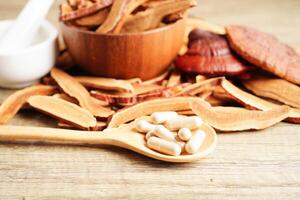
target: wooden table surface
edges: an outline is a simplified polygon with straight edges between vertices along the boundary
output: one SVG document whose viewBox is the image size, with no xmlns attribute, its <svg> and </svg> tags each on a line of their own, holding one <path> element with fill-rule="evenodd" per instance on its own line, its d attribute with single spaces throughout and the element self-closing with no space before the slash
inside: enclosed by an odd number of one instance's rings
<svg viewBox="0 0 300 200">
<path fill-rule="evenodd" d="M 215 152 L 199 162 L 187 164 L 172 164 L 153 160 L 129 151 L 118 148 L 106 146 L 94 147 L 74 147 L 59 145 L 32 145 L 0 144 L 0 199 L 24 199 L 28 200 L 63 199 L 193 199 L 300 199 L 300 126 L 285 123 L 281 123 L 264 131 L 223 134 L 219 134 L 219 141 Z M 241 1 L 233 0 L 201 0 L 197 9 L 193 9 L 193 14 L 203 16 L 213 22 L 223 24 L 240 23 L 250 25 L 275 34 L 281 39 L 291 45 L 300 47 L 300 0 L 245 0 Z M 22 112 L 10 124 L 27 125 L 50 126 L 55 123 L 48 118 L 34 112 Z M 0 1 L 0 19 L 13 18 L 24 4 L 25 0 L 10 0 L 8 1 Z M 57 20 L 57 4 L 52 10 L 49 17 L 55 24 Z M 0 89 L 0 102 L 14 91 Z"/>
</svg>

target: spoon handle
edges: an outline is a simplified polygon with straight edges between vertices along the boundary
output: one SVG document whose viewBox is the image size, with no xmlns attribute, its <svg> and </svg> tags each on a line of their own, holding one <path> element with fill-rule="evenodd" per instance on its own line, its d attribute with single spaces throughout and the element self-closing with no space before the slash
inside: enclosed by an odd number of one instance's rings
<svg viewBox="0 0 300 200">
<path fill-rule="evenodd" d="M 0 141 L 11 142 L 34 141 L 39 141 L 52 143 L 75 144 L 111 144 L 113 139 L 109 137 L 109 133 L 98 132 L 84 131 L 69 130 L 53 128 L 30 127 L 22 126 L 8 126 L 4 125 L 0 127 Z"/>
</svg>

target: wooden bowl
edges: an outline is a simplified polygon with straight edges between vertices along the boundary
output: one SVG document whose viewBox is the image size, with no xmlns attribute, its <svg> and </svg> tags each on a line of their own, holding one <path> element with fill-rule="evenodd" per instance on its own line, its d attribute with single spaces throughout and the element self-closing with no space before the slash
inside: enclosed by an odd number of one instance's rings
<svg viewBox="0 0 300 200">
<path fill-rule="evenodd" d="M 152 30 L 139 33 L 115 34 L 99 34 L 94 32 L 82 30 L 78 28 L 61 23 L 60 27 L 66 44 L 72 57 L 79 67 L 92 75 L 106 77 L 125 79 L 139 77 L 144 80 L 152 78 L 164 72 L 169 66 L 178 53 L 184 42 L 185 26 L 185 20 L 179 20 L 176 23 Z"/>
</svg>

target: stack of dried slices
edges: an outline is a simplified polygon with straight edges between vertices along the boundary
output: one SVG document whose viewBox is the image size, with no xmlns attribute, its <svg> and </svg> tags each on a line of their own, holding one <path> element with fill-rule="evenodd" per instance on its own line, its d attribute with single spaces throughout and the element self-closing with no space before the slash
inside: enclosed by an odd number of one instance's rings
<svg viewBox="0 0 300 200">
<path fill-rule="evenodd" d="M 143 82 L 138 78 L 127 80 L 120 80 L 105 78 L 85 76 L 72 76 L 61 69 L 74 66 L 70 57 L 65 56 L 66 51 L 60 56 L 59 63 L 60 68 L 54 68 L 49 76 L 45 77 L 42 84 L 36 85 L 16 92 L 3 102 L 0 108 L 0 124 L 6 124 L 21 108 L 33 108 L 57 119 L 57 126 L 70 129 L 93 130 L 99 130 L 109 127 L 115 127 L 155 112 L 168 111 L 175 111 L 181 115 L 197 115 L 207 124 L 219 131 L 236 131 L 264 129 L 282 121 L 293 123 L 300 123 L 300 87 L 296 84 L 300 84 L 300 55 L 290 47 L 278 41 L 274 36 L 243 26 L 229 26 L 225 28 L 209 24 L 197 19 L 189 19 L 188 36 L 187 43 L 174 61 L 174 66 L 158 77 Z M 69 13 L 80 13 L 81 7 L 72 7 L 72 12 L 62 15 L 62 19 L 67 20 L 66 16 L 74 16 Z M 94 5 L 98 5 L 95 0 Z"/>
<path fill-rule="evenodd" d="M 185 16 L 188 9 L 197 5 L 197 0 L 120 0 L 68 0 L 67 3 L 61 4 L 61 13 L 60 20 L 70 25 L 75 26 L 84 30 L 94 31 L 101 34 L 110 33 L 116 34 L 119 33 L 123 33 L 140 32 L 164 26 L 168 24 L 173 23 Z"/>
</svg>

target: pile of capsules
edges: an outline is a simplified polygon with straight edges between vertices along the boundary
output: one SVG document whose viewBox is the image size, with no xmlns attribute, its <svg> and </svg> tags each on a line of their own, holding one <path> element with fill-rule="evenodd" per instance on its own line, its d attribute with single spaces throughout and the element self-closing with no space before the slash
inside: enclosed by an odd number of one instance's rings
<svg viewBox="0 0 300 200">
<path fill-rule="evenodd" d="M 198 152 L 205 138 L 206 133 L 202 130 L 200 128 L 203 122 L 201 118 L 197 116 L 184 116 L 172 111 L 166 112 L 155 112 L 150 116 L 150 120 L 144 119 L 137 120 L 135 127 L 137 131 L 146 135 L 147 146 L 151 149 L 167 155 L 178 156 L 185 152 L 188 154 L 194 154 Z"/>
</svg>

